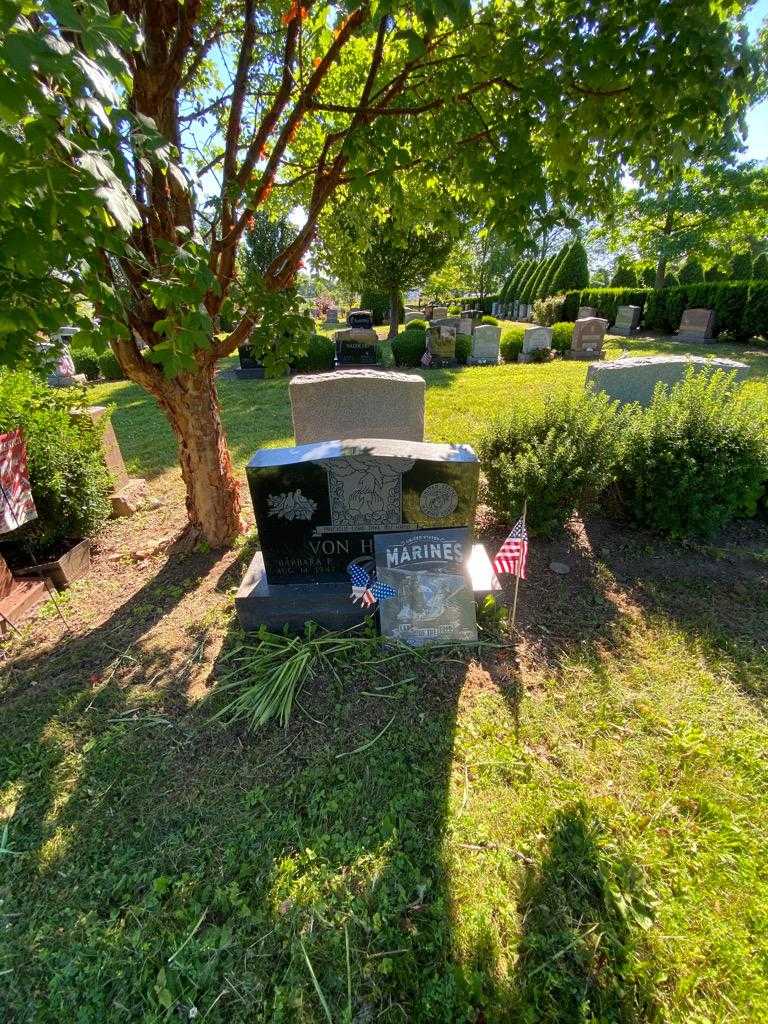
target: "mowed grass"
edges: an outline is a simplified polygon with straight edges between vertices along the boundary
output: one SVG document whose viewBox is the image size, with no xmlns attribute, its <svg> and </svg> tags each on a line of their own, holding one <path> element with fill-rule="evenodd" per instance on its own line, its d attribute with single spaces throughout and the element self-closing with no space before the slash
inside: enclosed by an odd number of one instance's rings
<svg viewBox="0 0 768 1024">
<path fill-rule="evenodd" d="M 340 667 L 341 680 L 318 680 L 300 695 L 292 726 L 252 735 L 214 727 L 188 682 L 212 649 L 211 683 L 227 671 L 217 652 L 241 643 L 227 587 L 193 613 L 183 609 L 166 648 L 142 642 L 154 627 L 167 623 L 210 568 L 205 555 L 176 556 L 100 626 L 63 639 L 51 655 L 21 643 L 0 671 L 0 1017 L 15 1022 L 354 1022 L 638 1024 L 645 1021 L 750 1024 L 768 1019 L 768 682 L 768 535 L 735 533 L 707 548 L 679 547 L 614 527 L 600 530 L 532 544 L 529 578 L 521 587 L 521 634 L 463 657 L 361 673 L 352 662 Z M 489 418 L 516 401 L 534 404 L 553 388 L 582 387 L 585 365 L 556 362 L 547 366 L 482 368 L 428 375 L 428 436 L 471 442 Z M 226 427 L 238 467 L 258 444 L 291 443 L 286 382 L 221 382 Z M 133 471 L 160 475 L 172 465 L 173 445 L 152 407 L 128 384 L 98 389 L 118 401 L 118 432 Z M 558 578 L 546 568 L 553 557 L 571 563 L 572 574 Z M 764 356 L 749 356 L 760 389 Z M 77 600 L 104 601 L 97 584 Z"/>
<path fill-rule="evenodd" d="M 302 695 L 294 726 L 253 737 L 212 730 L 199 713 L 170 705 L 164 676 L 126 688 L 114 680 L 96 688 L 75 672 L 48 692 L 35 692 L 42 666 L 29 666 L 26 694 L 5 710 L 0 752 L 4 768 L 0 988 L 5 1020 L 51 1022 L 206 1020 L 239 1021 L 759 1022 L 768 1015 L 768 933 L 766 651 L 730 646 L 661 617 L 617 622 L 599 646 L 585 644 L 527 677 L 524 689 L 482 657 L 467 667 L 437 663 L 417 679 L 405 672 L 361 678 L 350 665 L 344 685 L 321 683 Z"/>
<path fill-rule="evenodd" d="M 557 360 L 548 364 L 508 365 L 421 372 L 427 382 L 426 435 L 429 441 L 474 444 L 489 420 L 516 407 L 536 407 L 546 395 L 584 386 L 587 363 Z M 237 471 L 243 474 L 245 464 L 257 447 L 291 445 L 293 440 L 287 379 L 240 381 L 225 376 L 218 383 L 224 426 Z M 167 422 L 152 398 L 131 382 L 97 385 L 88 392 L 94 403 L 114 404 L 113 422 L 129 472 L 151 479 L 177 468 L 176 444 Z M 623 349 L 633 354 L 678 353 L 689 350 L 695 354 L 724 356 L 749 362 L 751 369 L 751 388 L 768 393 L 768 350 L 749 350 L 721 345 L 683 347 L 673 342 L 610 338 L 607 347 L 607 357 L 617 357 Z M 224 370 L 233 369 L 237 363 L 236 356 L 221 363 Z"/>
</svg>

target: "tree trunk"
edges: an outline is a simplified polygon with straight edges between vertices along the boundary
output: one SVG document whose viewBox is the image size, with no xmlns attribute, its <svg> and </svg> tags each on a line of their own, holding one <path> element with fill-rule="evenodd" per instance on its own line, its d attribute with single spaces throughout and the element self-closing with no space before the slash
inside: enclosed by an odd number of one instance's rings
<svg viewBox="0 0 768 1024">
<path fill-rule="evenodd" d="M 230 544 L 242 530 L 240 518 L 241 503 L 238 482 L 235 477 L 220 418 L 219 404 L 214 381 L 213 366 L 205 364 L 194 373 L 183 373 L 167 384 L 159 401 L 177 438 L 182 475 L 186 488 L 186 506 L 192 531 L 214 548 Z"/>
<path fill-rule="evenodd" d="M 663 256 L 659 258 L 657 265 L 654 287 L 656 289 L 661 289 L 665 286 L 666 274 L 667 257 Z"/>
<path fill-rule="evenodd" d="M 399 324 L 399 303 L 400 297 L 398 288 L 390 289 L 390 314 L 388 339 L 391 340 L 397 337 Z"/>
</svg>

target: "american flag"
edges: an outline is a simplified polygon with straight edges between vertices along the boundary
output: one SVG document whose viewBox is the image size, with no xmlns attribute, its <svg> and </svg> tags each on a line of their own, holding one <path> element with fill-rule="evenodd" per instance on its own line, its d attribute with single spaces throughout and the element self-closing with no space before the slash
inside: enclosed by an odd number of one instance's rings
<svg viewBox="0 0 768 1024">
<path fill-rule="evenodd" d="M 356 603 L 359 599 L 364 606 L 369 607 L 378 601 L 396 596 L 397 591 L 387 584 L 372 581 L 370 575 L 358 565 L 352 563 L 348 568 L 352 584 L 351 600 Z"/>
<path fill-rule="evenodd" d="M 528 537 L 524 519 L 522 517 L 515 525 L 497 553 L 493 561 L 493 568 L 498 573 L 509 573 L 524 579 L 526 578 L 526 566 L 528 547 Z"/>
</svg>

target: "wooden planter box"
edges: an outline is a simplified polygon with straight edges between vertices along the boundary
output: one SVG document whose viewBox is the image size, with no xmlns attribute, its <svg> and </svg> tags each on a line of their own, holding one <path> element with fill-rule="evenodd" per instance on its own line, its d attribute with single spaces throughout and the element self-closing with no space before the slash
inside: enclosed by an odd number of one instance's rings
<svg viewBox="0 0 768 1024">
<path fill-rule="evenodd" d="M 15 575 L 21 577 L 46 577 L 57 590 L 63 590 L 86 575 L 90 569 L 91 561 L 91 543 L 90 539 L 84 539 L 76 544 L 56 560 L 40 564 L 35 567 L 29 567 L 15 571 Z"/>
</svg>

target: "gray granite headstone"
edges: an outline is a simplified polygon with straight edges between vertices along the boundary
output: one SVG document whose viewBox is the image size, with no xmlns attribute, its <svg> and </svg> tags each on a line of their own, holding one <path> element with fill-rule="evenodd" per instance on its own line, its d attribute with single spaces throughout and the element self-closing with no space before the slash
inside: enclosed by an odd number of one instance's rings
<svg viewBox="0 0 768 1024">
<path fill-rule="evenodd" d="M 372 437 L 424 441 L 425 382 L 419 375 L 377 370 L 355 369 L 322 374 L 310 374 L 293 377 L 289 386 L 296 444 L 344 439 L 362 434 Z"/>
<path fill-rule="evenodd" d="M 641 307 L 634 305 L 627 305 L 617 307 L 615 322 L 611 330 L 611 334 L 627 337 L 634 335 L 639 330 L 641 311 Z"/>
<path fill-rule="evenodd" d="M 713 310 L 701 308 L 688 308 L 683 313 L 679 329 L 679 336 L 688 340 L 710 341 L 714 337 L 715 315 Z"/>
<path fill-rule="evenodd" d="M 439 320 L 448 317 L 448 307 L 444 306 L 434 305 L 432 309 L 432 313 L 431 320 Z"/>
<path fill-rule="evenodd" d="M 449 326 L 432 326 L 426 331 L 426 353 L 429 357 L 428 365 L 434 368 L 441 368 L 456 366 L 456 328 Z"/>
<path fill-rule="evenodd" d="M 472 346 L 468 362 L 473 365 L 494 365 L 500 362 L 500 347 L 501 327 L 481 324 L 476 326 L 472 335 Z"/>
<path fill-rule="evenodd" d="M 737 380 L 742 383 L 749 375 L 749 366 L 742 362 L 721 358 L 710 359 L 701 356 L 681 355 L 658 355 L 654 356 L 629 357 L 590 365 L 587 372 L 587 383 L 624 404 L 636 402 L 646 407 L 651 403 L 656 383 L 662 383 L 670 388 L 683 379 L 690 368 L 696 373 L 713 373 L 718 370 L 729 373 L 734 372 Z"/>
<path fill-rule="evenodd" d="M 326 322 L 329 324 L 338 324 L 338 308 L 332 307 L 327 310 L 326 317 Z"/>
<path fill-rule="evenodd" d="M 523 363 L 535 362 L 538 357 L 534 354 L 543 350 L 550 351 L 553 333 L 553 328 L 535 325 L 526 329 L 524 333 L 522 350 L 518 356 L 518 362 Z"/>
<path fill-rule="evenodd" d="M 413 320 L 424 319 L 424 315 L 422 311 L 417 310 L 407 309 L 404 314 L 404 322 L 406 325 L 413 321 Z"/>
<path fill-rule="evenodd" d="M 593 318 L 597 316 L 597 311 L 594 307 L 584 306 L 578 309 L 577 319 Z"/>
</svg>

